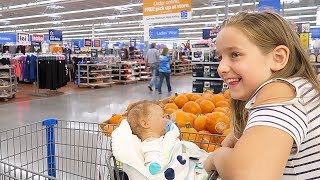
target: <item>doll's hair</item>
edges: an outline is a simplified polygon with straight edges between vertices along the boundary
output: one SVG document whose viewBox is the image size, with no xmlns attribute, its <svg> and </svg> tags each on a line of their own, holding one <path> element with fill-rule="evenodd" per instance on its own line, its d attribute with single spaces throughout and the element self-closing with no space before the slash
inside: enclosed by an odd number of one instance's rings
<svg viewBox="0 0 320 180">
<path fill-rule="evenodd" d="M 231 17 L 225 21 L 221 27 L 221 30 L 228 27 L 232 27 L 236 28 L 246 35 L 248 39 L 258 47 L 263 54 L 267 54 L 273 51 L 277 46 L 282 45 L 286 46 L 289 50 L 289 58 L 286 66 L 282 69 L 273 73 L 269 79 L 278 78 L 283 78 L 302 77 L 309 80 L 317 91 L 320 92 L 320 85 L 313 67 L 308 60 L 306 52 L 296 32 L 294 32 L 287 21 L 279 15 L 274 12 L 264 11 L 266 12 L 256 12 L 252 13 L 246 12 L 241 12 L 236 15 Z M 248 113 L 244 106 L 247 102 L 236 100 L 231 100 L 231 119 L 234 127 L 235 133 L 242 133 L 247 123 Z"/>
<path fill-rule="evenodd" d="M 133 108 L 128 109 L 128 115 L 127 120 L 129 124 L 133 134 L 138 136 L 141 140 L 141 133 L 142 135 L 145 131 L 145 129 L 141 126 L 140 121 L 141 119 L 149 120 L 150 117 L 153 109 L 156 107 L 154 106 L 159 106 L 157 102 L 155 101 L 149 101 L 146 100 L 135 103 L 132 107 Z"/>
</svg>

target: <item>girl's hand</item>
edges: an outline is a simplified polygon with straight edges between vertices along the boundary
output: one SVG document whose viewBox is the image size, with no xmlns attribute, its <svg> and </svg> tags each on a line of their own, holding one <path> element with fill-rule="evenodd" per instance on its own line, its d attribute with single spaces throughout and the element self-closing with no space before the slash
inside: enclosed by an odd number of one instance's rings
<svg viewBox="0 0 320 180">
<path fill-rule="evenodd" d="M 213 161 L 215 154 L 213 151 L 212 153 L 210 153 L 206 160 L 204 162 L 203 167 L 209 175 L 210 174 L 214 171 L 217 169 L 216 168 Z"/>
</svg>

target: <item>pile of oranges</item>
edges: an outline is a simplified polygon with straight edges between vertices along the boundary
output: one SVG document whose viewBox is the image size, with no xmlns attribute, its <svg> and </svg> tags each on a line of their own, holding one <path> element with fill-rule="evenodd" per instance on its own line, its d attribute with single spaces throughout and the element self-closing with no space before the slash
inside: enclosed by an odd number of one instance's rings
<svg viewBox="0 0 320 180">
<path fill-rule="evenodd" d="M 211 91 L 205 91 L 204 93 L 200 94 L 191 93 L 177 94 L 162 101 L 158 104 L 163 108 L 165 113 L 171 115 L 172 119 L 179 127 L 182 135 L 182 139 L 196 143 L 201 148 L 209 152 L 211 152 L 220 147 L 219 145 L 230 131 L 230 91 L 227 90 L 223 93 L 215 94 Z M 102 127 L 108 137 L 111 133 L 119 124 L 122 120 L 126 118 L 126 113 L 122 114 L 114 114 L 111 118 L 107 120 L 108 125 L 103 125 Z M 131 103 L 128 108 L 129 109 L 135 103 Z"/>
</svg>

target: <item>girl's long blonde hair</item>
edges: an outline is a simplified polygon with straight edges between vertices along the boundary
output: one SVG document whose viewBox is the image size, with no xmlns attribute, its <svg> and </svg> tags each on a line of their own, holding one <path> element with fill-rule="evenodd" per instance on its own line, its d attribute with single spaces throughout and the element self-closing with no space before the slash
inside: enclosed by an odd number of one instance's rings
<svg viewBox="0 0 320 180">
<path fill-rule="evenodd" d="M 279 15 L 273 12 L 256 12 L 254 13 L 243 12 L 231 17 L 224 22 L 221 28 L 231 27 L 235 27 L 243 32 L 251 42 L 258 46 L 262 53 L 267 54 L 271 52 L 275 48 L 280 45 L 285 45 L 290 51 L 288 62 L 283 69 L 273 73 L 270 79 L 277 78 L 283 78 L 302 77 L 309 80 L 313 84 L 314 88 L 320 92 L 320 85 L 313 67 L 308 60 L 306 52 L 301 43 L 298 36 L 291 28 L 287 21 Z M 236 134 L 240 134 L 244 131 L 248 118 L 248 113 L 244 105 L 248 102 L 236 100 L 231 100 L 231 119 Z"/>
</svg>

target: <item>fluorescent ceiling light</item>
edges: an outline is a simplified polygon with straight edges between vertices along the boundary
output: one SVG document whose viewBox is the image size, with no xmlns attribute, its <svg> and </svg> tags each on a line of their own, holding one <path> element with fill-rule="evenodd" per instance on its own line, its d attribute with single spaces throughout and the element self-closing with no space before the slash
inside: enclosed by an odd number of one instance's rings
<svg viewBox="0 0 320 180">
<path fill-rule="evenodd" d="M 310 17 L 316 17 L 316 15 L 299 15 L 295 16 L 289 16 L 283 18 L 290 20 L 293 19 L 307 18 Z"/>
<path fill-rule="evenodd" d="M 113 8 L 116 10 L 123 11 L 125 11 L 133 9 L 127 6 L 117 6 Z"/>
<path fill-rule="evenodd" d="M 52 14 L 48 14 L 48 17 L 55 18 L 61 18 L 61 16 L 60 15 Z"/>
<path fill-rule="evenodd" d="M 106 19 L 108 17 L 127 17 L 136 16 L 141 14 L 142 16 L 142 13 L 136 13 L 134 14 L 126 14 L 110 16 L 99 17 L 87 18 L 77 19 L 61 20 L 62 23 L 71 22 L 84 21 L 88 21 L 100 19 Z M 45 21 L 47 22 L 41 22 L 33 23 L 23 24 L 15 25 L 18 27 L 30 26 L 35 25 L 47 24 L 51 24 L 54 22 L 50 21 Z M 0 26 L 0 28 L 7 28 L 9 27 L 10 29 L 10 26 Z M 117 24 L 121 24 L 119 23 L 114 23 Z M 108 24 L 110 23 L 106 23 L 104 24 Z M 112 24 L 111 22 L 110 24 Z"/>
<path fill-rule="evenodd" d="M 212 6 L 202 7 L 196 8 L 192 8 L 192 10 L 205 10 L 214 9 L 218 9 L 225 8 L 225 5 L 220 5 L 222 6 Z M 242 6 L 250 6 L 255 4 L 256 5 L 260 4 L 257 2 L 255 3 L 243 3 Z M 232 7 L 240 7 L 240 4 L 231 4 L 230 3 L 229 8 Z"/>
<path fill-rule="evenodd" d="M 79 13 L 90 12 L 101 11 L 103 10 L 114 9 L 118 7 L 125 7 L 123 6 L 108 6 L 110 7 L 97 8 L 81 10 L 71 11 L 57 13 L 49 14 L 43 14 L 37 15 L 25 16 L 19 17 L 7 18 L 3 20 L 16 20 L 23 19 L 34 18 L 45 17 L 51 15 L 63 15 Z M 128 8 L 133 7 L 142 6 L 142 3 L 137 3 L 139 4 L 132 4 L 126 5 L 124 6 Z"/>
<path fill-rule="evenodd" d="M 317 6 L 311 6 L 307 7 L 303 7 L 293 8 L 284 9 L 284 12 L 291 11 L 307 10 L 309 10 L 317 9 Z"/>
<path fill-rule="evenodd" d="M 55 3 L 64 1 L 66 0 L 48 0 L 44 1 L 40 1 L 32 2 L 24 4 L 15 5 L 7 7 L 2 7 L 1 10 L 15 9 L 28 7 L 40 5 Z"/>
<path fill-rule="evenodd" d="M 47 6 L 48 9 L 64 9 L 65 7 L 57 5 L 53 5 L 55 4 Z"/>
</svg>

